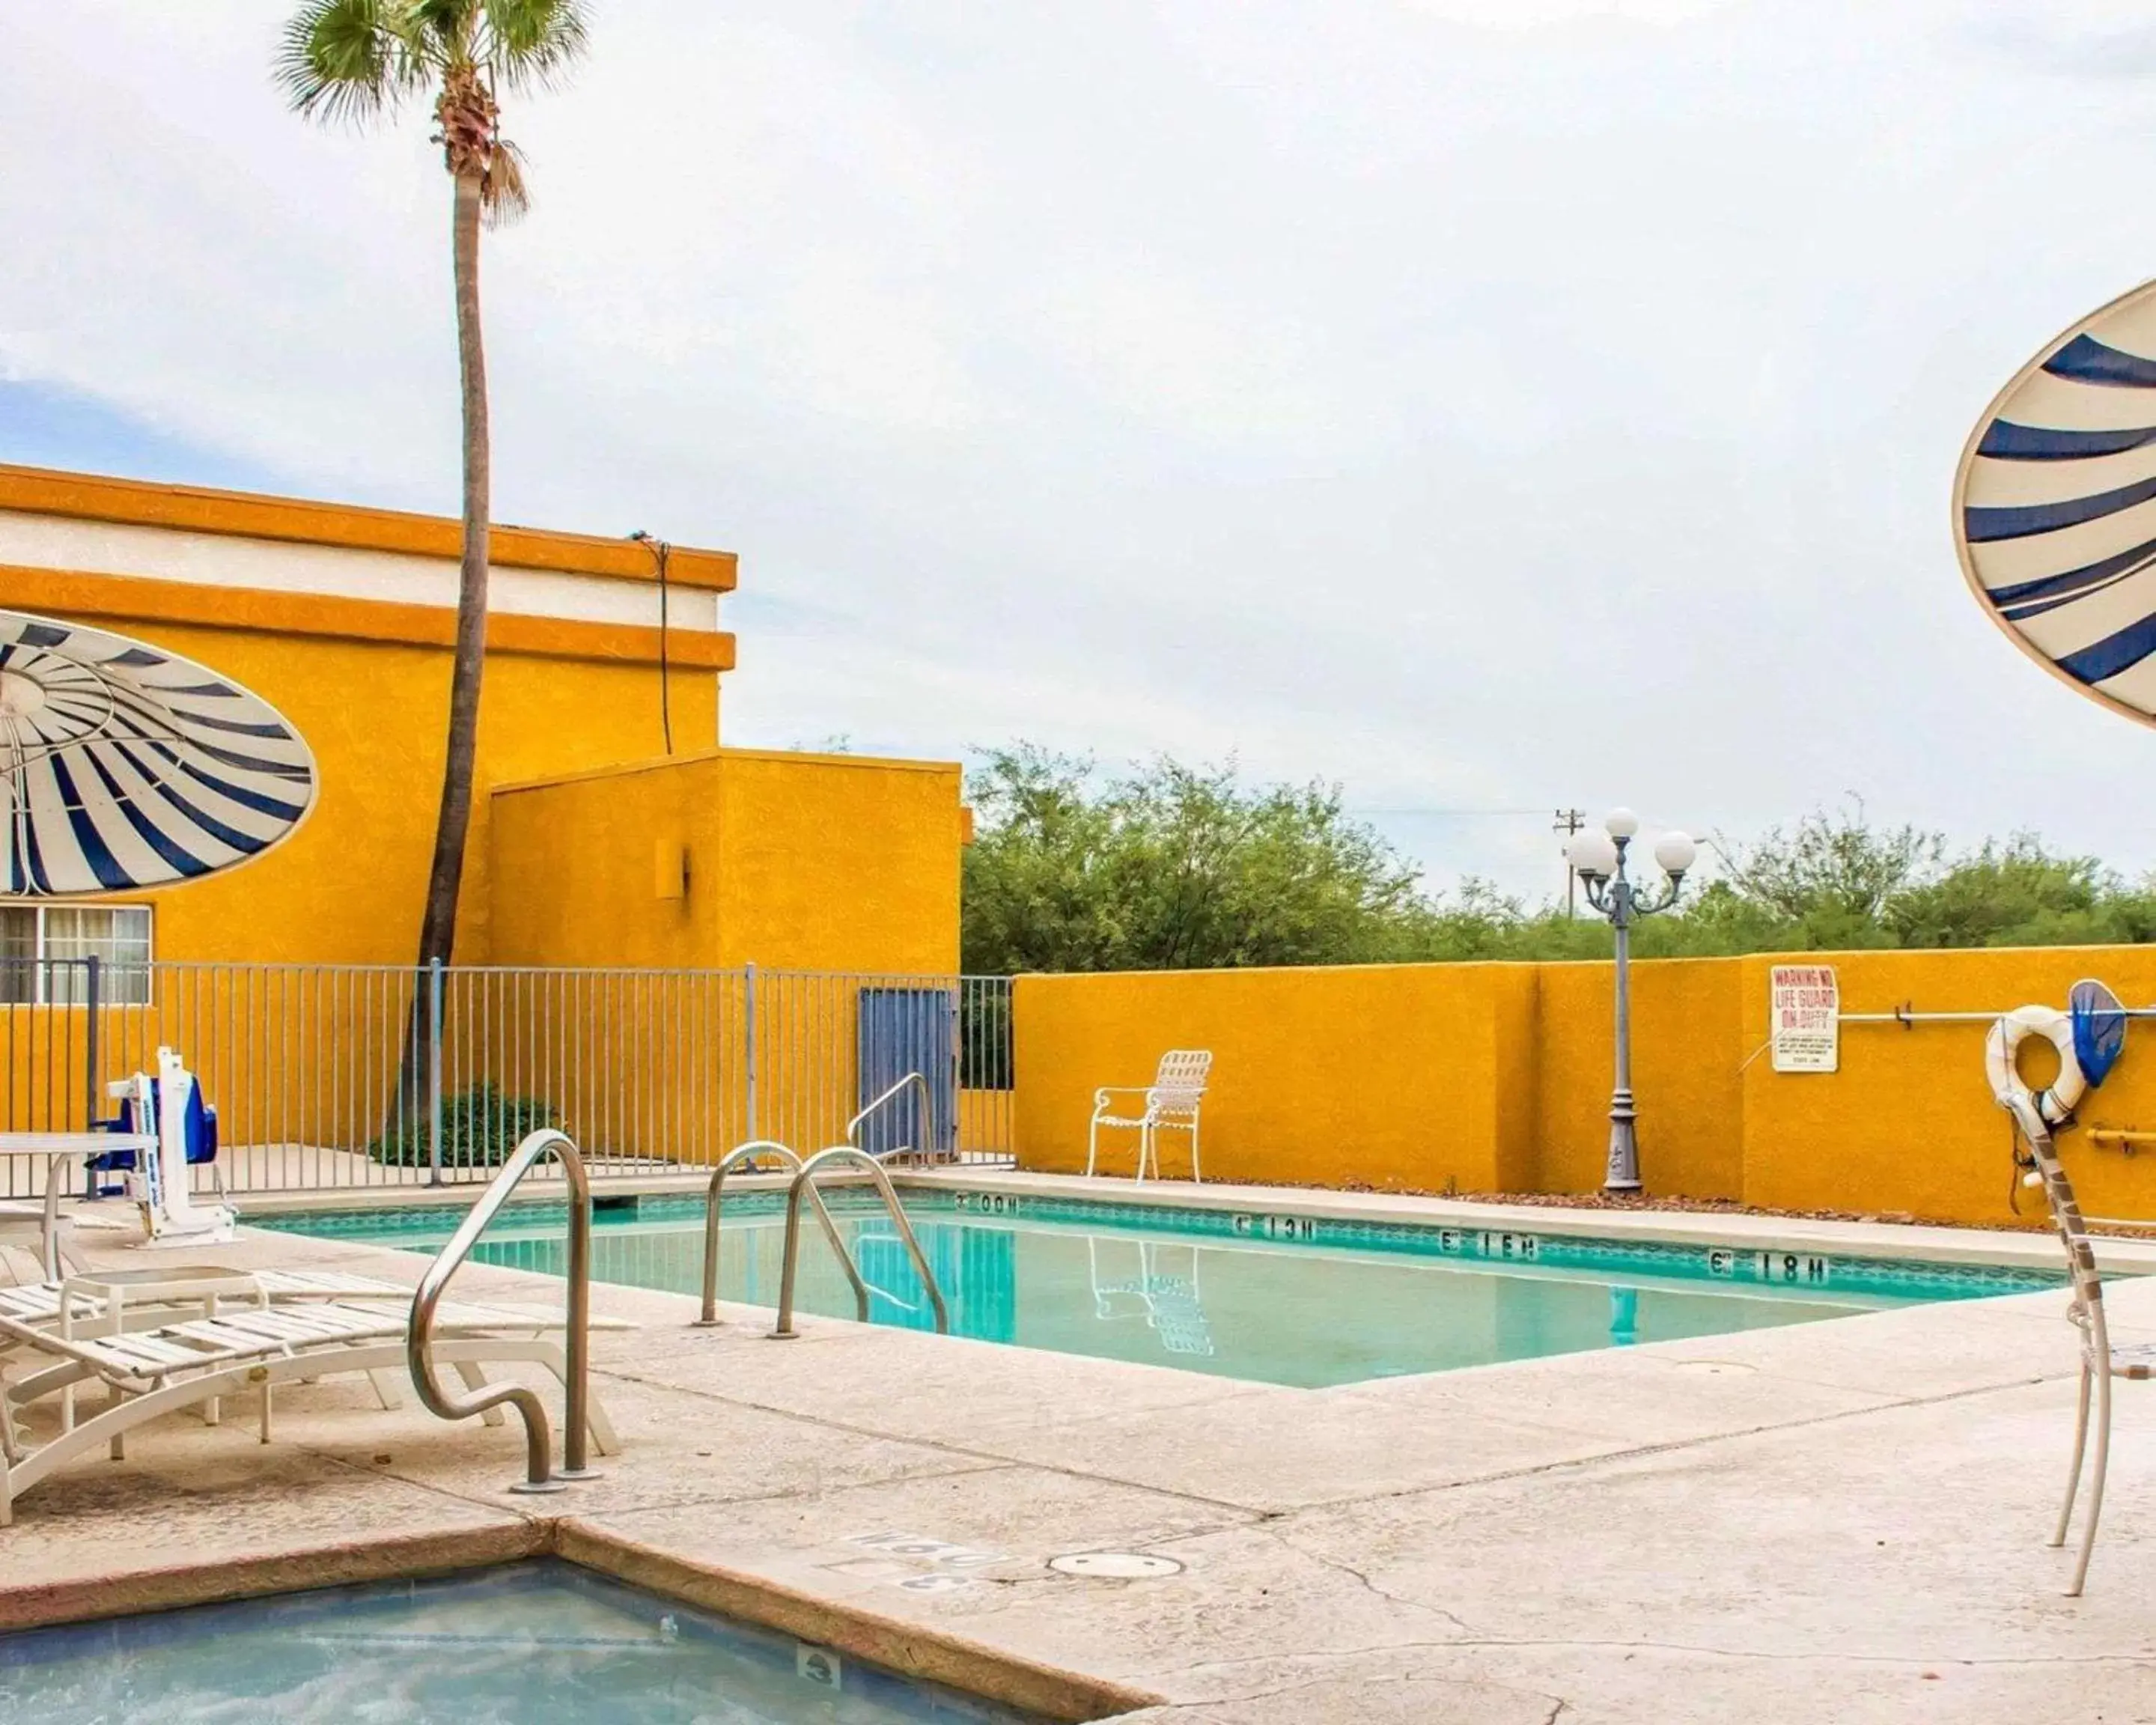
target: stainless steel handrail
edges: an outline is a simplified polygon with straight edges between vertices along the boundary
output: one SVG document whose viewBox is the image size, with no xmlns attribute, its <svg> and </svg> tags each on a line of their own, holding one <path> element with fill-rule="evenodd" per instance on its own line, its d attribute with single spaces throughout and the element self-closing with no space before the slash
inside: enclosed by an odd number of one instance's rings
<svg viewBox="0 0 2156 1725">
<path fill-rule="evenodd" d="M 465 1420 L 503 1404 L 514 1404 L 524 1421 L 527 1450 L 526 1478 L 509 1488 L 523 1493 L 558 1491 L 564 1481 L 596 1477 L 588 1463 L 590 1283 L 592 1210 L 589 1182 L 581 1155 L 566 1133 L 543 1128 L 524 1138 L 423 1276 L 412 1302 L 406 1342 L 407 1362 L 418 1399 L 429 1411 L 445 1420 Z M 441 1294 L 479 1238 L 531 1168 L 550 1151 L 560 1161 L 570 1189 L 567 1246 L 563 1466 L 557 1474 L 551 1471 L 552 1445 L 546 1409 L 536 1392 L 524 1385 L 506 1382 L 463 1395 L 447 1390 L 434 1378 L 429 1348 Z"/>
<path fill-rule="evenodd" d="M 942 1291 L 883 1168 L 873 1155 L 853 1143 L 825 1147 L 804 1161 L 794 1175 L 788 1191 L 777 1327 L 772 1332 L 773 1338 L 791 1339 L 797 1335 L 792 1322 L 800 1232 L 800 1204 L 804 1194 L 812 1189 L 817 1173 L 824 1164 L 837 1161 L 856 1161 L 866 1169 L 906 1249 L 932 1303 L 937 1333 L 948 1333 L 948 1312 Z M 858 1287 L 863 1285 L 850 1255 L 834 1233 L 832 1240 Z"/>
<path fill-rule="evenodd" d="M 920 1154 L 932 1153 L 936 1146 L 936 1126 L 933 1094 L 926 1076 L 916 1070 L 909 1072 L 890 1086 L 848 1121 L 843 1136 L 849 1145 L 856 1143 L 855 1132 L 863 1122 L 911 1086 L 918 1086 L 921 1097 L 921 1121 L 927 1143 L 905 1147 Z"/>
<path fill-rule="evenodd" d="M 790 1170 L 798 1170 L 802 1158 L 788 1147 L 776 1141 L 758 1139 L 744 1142 L 728 1153 L 714 1168 L 707 1187 L 701 1286 L 702 1300 L 701 1315 L 691 1327 L 718 1327 L 717 1299 L 722 1191 L 726 1174 L 739 1164 L 767 1155 L 783 1158 Z M 808 1195 L 821 1226 L 853 1284 L 860 1321 L 868 1321 L 870 1291 L 847 1250 L 819 1194 L 811 1188 Z"/>
</svg>

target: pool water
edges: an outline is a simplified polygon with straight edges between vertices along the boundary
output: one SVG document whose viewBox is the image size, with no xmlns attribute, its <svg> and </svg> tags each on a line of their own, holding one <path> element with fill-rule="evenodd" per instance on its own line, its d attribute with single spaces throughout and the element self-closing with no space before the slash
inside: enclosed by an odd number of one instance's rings
<svg viewBox="0 0 2156 1725">
<path fill-rule="evenodd" d="M 558 1562 L 538 1561 L 454 1578 L 336 1589 L 0 1635 L 0 1719 L 58 1725 L 208 1725 L 208 1722 L 278 1720 L 281 1725 L 918 1725 L 918 1722 L 1019 1722 L 1026 1717 L 641 1592 Z"/>
<path fill-rule="evenodd" d="M 2052 1284 L 2041 1276 L 1407 1226 L 1373 1226 L 1059 1200 L 1022 1202 L 947 1192 L 906 1194 L 906 1209 L 946 1297 L 952 1332 L 983 1340 L 1309 1388 L 1800 1322 L 1935 1300 L 2026 1290 Z M 649 1199 L 597 1215 L 593 1272 L 598 1280 L 692 1294 L 701 1289 L 701 1200 Z M 833 1209 L 876 1296 L 872 1321 L 926 1329 L 933 1323 L 916 1276 L 888 1218 L 858 1193 L 834 1192 Z M 721 1296 L 736 1303 L 776 1305 L 783 1224 L 774 1194 L 743 1194 L 725 1209 Z M 264 1225 L 434 1251 L 462 1213 L 436 1209 L 262 1218 Z M 560 1274 L 565 1251 L 558 1205 L 506 1212 L 472 1253 L 480 1261 Z M 804 1226 L 798 1304 L 803 1311 L 851 1318 L 855 1300 L 819 1230 Z M 1017 1214 L 969 1207 L 1018 1202 Z"/>
</svg>

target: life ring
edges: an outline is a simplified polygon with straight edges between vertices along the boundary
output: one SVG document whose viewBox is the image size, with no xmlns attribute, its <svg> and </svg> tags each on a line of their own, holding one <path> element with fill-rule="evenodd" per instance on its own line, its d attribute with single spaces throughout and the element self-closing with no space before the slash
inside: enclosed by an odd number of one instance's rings
<svg viewBox="0 0 2156 1725">
<path fill-rule="evenodd" d="M 2066 1012 L 2045 1005 L 2030 1004 L 2013 1009 L 1995 1021 L 1987 1040 L 1985 1071 L 1998 1104 L 2019 1114 L 2030 1110 L 2048 1126 L 2061 1126 L 2070 1119 L 2088 1086 L 2075 1052 L 2071 1019 Z M 2015 1057 L 2020 1045 L 2032 1034 L 2050 1040 L 2058 1055 L 2060 1070 L 2053 1084 L 2040 1093 L 2033 1093 L 2018 1073 Z"/>
</svg>

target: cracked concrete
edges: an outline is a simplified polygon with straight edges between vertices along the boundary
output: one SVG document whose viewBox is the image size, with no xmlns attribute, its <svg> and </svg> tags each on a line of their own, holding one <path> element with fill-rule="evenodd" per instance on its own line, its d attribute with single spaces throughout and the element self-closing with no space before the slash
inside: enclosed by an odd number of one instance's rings
<svg viewBox="0 0 2156 1725">
<path fill-rule="evenodd" d="M 259 1448 L 243 1412 L 214 1430 L 182 1416 L 137 1435 L 126 1462 L 85 1461 L 25 1498 L 0 1541 L 0 1622 L 28 1620 L 42 1598 L 133 1599 L 177 1565 L 259 1565 L 368 1538 L 503 1558 L 545 1517 L 714 1578 L 726 1609 L 819 1610 L 880 1625 L 870 1645 L 900 1663 L 940 1645 L 993 1688 L 997 1661 L 1081 1675 L 1159 1704 L 1127 1716 L 1152 1724 L 1666 1725 L 1689 1720 L 2156 1721 L 2156 1455 L 2147 1440 L 2156 1403 L 2123 1384 L 2106 1526 L 2086 1599 L 2059 1597 L 2067 1560 L 2043 1546 L 2071 1427 L 2074 1346 L 2058 1293 L 1942 1306 L 1312 1392 L 817 1320 L 791 1345 L 762 1341 L 768 1316 L 730 1308 L 724 1329 L 691 1330 L 692 1301 L 635 1289 L 599 1288 L 597 1306 L 644 1327 L 595 1338 L 595 1384 L 628 1444 L 601 1479 L 552 1500 L 510 1497 L 521 1434 L 376 1409 L 363 1386 L 337 1379 L 283 1395 L 277 1445 Z M 252 1235 L 220 1255 L 238 1262 L 334 1263 L 416 1281 L 421 1260 L 346 1241 Z M 1098 1549 L 1145 1551 L 1183 1565 L 1157 1581 L 1089 1580 L 1048 1570 L 1051 1556 Z M 557 1282 L 474 1265 L 458 1285 L 474 1297 L 557 1300 Z M 2156 1281 L 2117 1285 L 2111 1302 L 2122 1337 L 2156 1334 Z M 896 1532 L 941 1543 L 957 1563 L 857 1543 Z"/>
</svg>

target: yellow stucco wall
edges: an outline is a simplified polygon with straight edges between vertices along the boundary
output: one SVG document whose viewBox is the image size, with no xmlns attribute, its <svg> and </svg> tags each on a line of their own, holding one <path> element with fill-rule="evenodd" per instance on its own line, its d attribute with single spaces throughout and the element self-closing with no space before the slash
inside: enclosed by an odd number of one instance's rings
<svg viewBox="0 0 2156 1725">
<path fill-rule="evenodd" d="M 414 948 L 440 789 L 449 654 L 434 647 L 134 622 L 126 631 L 188 656 L 259 692 L 295 726 L 314 752 L 319 769 L 319 802 L 300 831 L 264 858 L 223 875 L 142 896 L 155 906 L 157 956 L 167 959 L 409 963 Z M 656 671 L 643 665 L 490 653 L 483 696 L 475 806 L 457 945 L 459 963 L 489 960 L 489 785 L 650 754 L 658 740 Z M 718 679 L 708 674 L 673 679 L 676 729 L 716 735 Z"/>
<path fill-rule="evenodd" d="M 947 975 L 958 970 L 963 773 L 957 765 L 849 756 L 727 749 L 721 752 L 720 962 L 782 968 Z"/>
<path fill-rule="evenodd" d="M 1532 1146 L 1532 1132 L 1512 1107 L 1533 1108 L 1532 1088 L 1517 1099 L 1500 1096 L 1499 1074 L 1513 1070 L 1514 1040 L 1500 1040 L 1500 1024 L 1514 1032 L 1532 1020 L 1534 973 L 1529 966 L 1475 964 L 1022 977 L 1015 984 L 1016 1119 L 1022 1165 L 1057 1171 L 1083 1169 L 1095 1086 L 1148 1083 L 1163 1050 L 1198 1046 L 1214 1051 L 1214 1085 L 1205 1107 L 1202 1153 L 1208 1178 L 1488 1190 L 1517 1179 Z M 1136 1134 L 1119 1132 L 1104 1139 L 1103 1170 L 1127 1173 L 1135 1162 Z M 1187 1169 L 1184 1142 L 1179 1133 L 1163 1139 L 1166 1169 Z"/>
<path fill-rule="evenodd" d="M 298 834 L 261 858 L 228 874 L 140 896 L 155 907 L 155 955 L 167 960 L 409 963 L 414 952 L 440 793 L 462 527 L 452 519 L 0 465 L 0 606 L 100 627 L 172 649 L 257 693 L 292 722 L 316 758 L 318 800 Z M 663 687 L 675 737 L 693 749 L 716 745 L 719 674 L 733 665 L 733 638 L 717 627 L 717 597 L 736 583 L 731 554 L 678 547 L 668 564 L 675 606 L 667 628 L 650 550 L 623 540 L 501 526 L 495 528 L 474 815 L 456 941 L 457 960 L 485 963 L 490 955 L 487 792 L 492 786 L 660 753 Z"/>
<path fill-rule="evenodd" d="M 799 752 L 722 749 L 673 761 L 647 762 L 497 791 L 493 847 L 495 963 L 691 966 L 758 965 L 767 968 L 947 976 L 958 968 L 962 770 L 956 765 Z M 689 886 L 684 898 L 657 896 L 657 856 L 685 847 Z"/>
<path fill-rule="evenodd" d="M 1984 1025 L 1926 1024 L 1915 1027 L 1844 1025 L 1840 1069 L 1835 1075 L 1775 1075 L 1763 1054 L 1743 1076 L 1746 1198 L 1753 1204 L 1894 1211 L 1961 1221 L 2010 1221 L 2008 1120 L 1993 1103 L 1984 1074 Z M 2156 947 L 1832 954 L 1845 1013 L 1998 1009 L 2036 1001 L 2062 1006 L 2072 983 L 2084 976 L 2102 977 L 2129 1004 L 2156 1001 Z M 2156 1216 L 2156 1158 L 2091 1149 L 2080 1133 L 2068 1133 L 2061 1146 L 2092 1214 Z M 2097 1127 L 2156 1127 L 2156 1034 L 2136 1024 L 2116 1071 L 2082 1106 L 2082 1123 Z M 1741 960 L 1746 1052 L 1767 1040 L 1767 958 Z M 2049 1078 L 2050 1052 L 2025 1051 L 2024 1072 L 2034 1082 Z M 2023 1194 L 2024 1213 L 2042 1208 Z"/>
<path fill-rule="evenodd" d="M 757 1132 L 807 1149 L 837 1140 L 860 1101 L 856 1081 L 860 974 L 947 977 L 957 968 L 961 770 L 954 765 L 782 752 L 718 750 L 697 757 L 613 768 L 496 792 L 492 837 L 495 960 L 505 964 L 634 965 L 671 968 L 756 966 Z M 616 1150 L 692 1156 L 696 1144 L 732 1144 L 750 1135 L 743 1075 L 729 1073 L 674 1131 L 615 1136 Z M 697 1022 L 716 1047 L 740 1048 L 748 1003 L 745 981 L 685 984 Z M 651 1034 L 649 1014 L 627 1014 L 605 1030 L 588 1065 L 598 1074 L 629 1070 L 621 1037 Z M 687 891 L 678 899 L 660 895 L 660 874 L 685 854 Z M 578 1093 L 569 1102 L 588 1116 L 602 1099 Z M 670 993 L 656 1017 L 680 1014 Z"/>
<path fill-rule="evenodd" d="M 1209 1046 L 1217 1056 L 1204 1118 L 1208 1178 L 1429 1190 L 1585 1192 L 1603 1178 L 1611 1051 L 1610 973 L 1604 964 L 1471 965 L 1024 978 L 1016 985 L 1017 1137 L 1022 1166 L 1053 1170 L 1081 1168 L 1094 1086 L 1145 1082 L 1164 1049 Z M 1840 1070 L 1832 1075 L 1775 1074 L 1765 1054 L 1769 957 L 1640 963 L 1634 968 L 1635 1070 L 1644 1177 L 1650 1192 L 1790 1208 L 1900 1213 L 1950 1222 L 2012 1222 L 2009 1129 L 1985 1083 L 1983 1024 L 1843 1027 Z M 2100 975 L 2130 1002 L 2156 1000 L 2156 947 L 1802 955 L 1836 967 L 1845 1011 L 2002 1010 L 2030 1001 L 2061 1004 L 2078 977 Z M 2095 1150 L 2076 1132 L 2063 1145 L 2093 1214 L 2156 1217 L 2156 1156 Z M 2137 1027 L 2123 1061 L 2081 1112 L 2090 1126 L 2156 1129 L 2156 1032 Z M 1112 1171 L 1127 1172 L 1132 1150 L 1124 1140 Z"/>
<path fill-rule="evenodd" d="M 701 968 L 717 963 L 719 903 L 716 837 L 721 797 L 719 756 L 709 753 L 501 789 L 490 797 L 494 960 L 507 965 Z M 678 897 L 660 896 L 658 858 L 662 850 L 686 853 L 688 886 Z"/>
<path fill-rule="evenodd" d="M 1738 1198 L 1743 1181 L 1738 1066 L 1742 1059 L 1738 966 L 1722 960 L 1674 960 L 1635 964 L 1631 970 L 1635 1095 L 1654 1099 L 1650 1117 L 1643 1108 L 1642 1142 L 1651 1143 L 1658 1180 L 1666 1189 L 1699 1197 Z M 1531 1064 L 1538 1122 L 1530 1190 L 1583 1191 L 1599 1187 L 1604 1175 L 1613 1055 L 1613 972 L 1606 963 L 1538 965 L 1542 1013 Z"/>
</svg>

